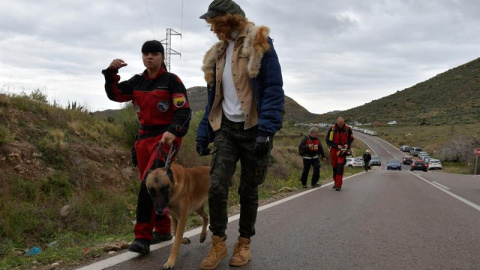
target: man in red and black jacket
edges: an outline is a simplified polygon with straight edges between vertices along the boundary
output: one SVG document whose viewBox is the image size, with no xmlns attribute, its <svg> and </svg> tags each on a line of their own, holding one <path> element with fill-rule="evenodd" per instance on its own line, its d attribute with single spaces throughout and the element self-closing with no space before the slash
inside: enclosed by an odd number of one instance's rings
<svg viewBox="0 0 480 270">
<path fill-rule="evenodd" d="M 343 117 L 338 117 L 335 125 L 329 128 L 326 138 L 326 142 L 330 149 L 330 156 L 333 169 L 333 174 L 334 184 L 333 188 L 340 192 L 343 180 L 344 166 L 346 162 L 346 156 L 350 154 L 350 148 L 352 143 L 354 139 L 352 130 L 347 126 L 346 126 Z"/>
<path fill-rule="evenodd" d="M 171 147 L 175 147 L 178 152 L 182 142 L 182 138 L 188 131 L 191 114 L 185 87 L 180 79 L 174 74 L 167 72 L 164 63 L 164 48 L 158 40 L 146 41 L 142 47 L 142 57 L 146 70 L 141 74 L 136 75 L 126 81 L 120 82 L 120 78 L 117 74 L 119 69 L 127 65 L 122 59 L 114 59 L 108 68 L 102 71 L 105 77 L 105 88 L 108 98 L 113 101 L 120 102 L 132 101 L 138 116 L 140 127 L 138 134 L 138 139 L 135 144 L 136 156 L 142 181 L 138 197 L 137 210 L 137 220 L 134 227 L 135 239 L 129 247 L 129 251 L 146 254 L 150 251 L 150 244 L 172 239 L 171 230 L 171 223 L 168 213 L 155 214 L 153 203 L 149 195 L 144 181 L 149 170 L 165 166 L 164 158 L 159 150 L 160 144 L 164 153 L 168 153 Z"/>
<path fill-rule="evenodd" d="M 310 168 L 311 166 L 313 169 L 313 173 L 311 181 L 311 187 L 314 188 L 322 186 L 318 183 L 320 176 L 320 166 L 319 155 L 323 156 L 322 157 L 322 161 L 326 163 L 326 159 L 323 147 L 319 139 L 318 127 L 312 127 L 309 131 L 309 135 L 304 137 L 300 143 L 299 150 L 303 160 L 303 166 L 304 164 L 301 180 L 303 188 L 307 188 L 307 180 Z"/>
</svg>

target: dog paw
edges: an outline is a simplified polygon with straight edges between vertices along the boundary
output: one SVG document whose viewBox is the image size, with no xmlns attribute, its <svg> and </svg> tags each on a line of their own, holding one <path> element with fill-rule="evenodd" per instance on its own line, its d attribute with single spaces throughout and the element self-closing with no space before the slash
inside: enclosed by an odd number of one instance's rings
<svg viewBox="0 0 480 270">
<path fill-rule="evenodd" d="M 167 262 L 167 263 L 164 264 L 162 269 L 173 269 L 174 268 L 174 264 L 172 263 Z"/>
<path fill-rule="evenodd" d="M 191 240 L 189 238 L 185 237 L 184 237 L 181 242 L 182 244 L 187 245 L 191 244 Z"/>
<path fill-rule="evenodd" d="M 204 243 L 204 242 L 206 239 L 206 233 L 205 235 L 201 235 L 200 238 L 200 243 Z"/>
</svg>

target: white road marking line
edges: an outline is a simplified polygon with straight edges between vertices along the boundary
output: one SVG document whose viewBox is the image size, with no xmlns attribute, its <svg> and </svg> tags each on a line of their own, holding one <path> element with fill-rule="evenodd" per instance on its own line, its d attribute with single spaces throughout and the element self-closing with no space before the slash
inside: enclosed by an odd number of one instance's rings
<svg viewBox="0 0 480 270">
<path fill-rule="evenodd" d="M 378 155 L 368 143 L 360 138 L 361 137 L 356 137 L 358 138 L 366 145 L 374 152 L 377 157 Z"/>
<path fill-rule="evenodd" d="M 398 151 L 400 153 L 403 155 L 405 155 L 405 152 L 403 152 L 393 145 L 387 141 L 381 138 L 377 138 L 388 144 Z"/>
<path fill-rule="evenodd" d="M 106 268 L 111 267 L 116 265 L 141 256 L 140 254 L 128 251 L 127 252 L 117 255 L 77 269 L 78 270 L 101 270 Z M 293 195 L 272 203 L 259 207 L 257 212 L 259 212 L 286 202 L 302 196 L 320 189 L 333 185 L 334 181 L 326 184 L 322 184 L 322 186 L 318 188 L 312 188 L 303 192 Z M 153 245 L 150 246 L 151 252 L 167 246 L 173 243 L 174 239 L 168 241 Z M 192 237 L 201 233 L 201 227 L 188 231 L 184 233 L 184 237 Z M 241 215 L 237 214 L 228 218 L 228 223 L 238 220 Z M 357 174 L 344 178 L 344 180 L 366 173 L 362 172 Z"/>
<path fill-rule="evenodd" d="M 440 187 L 429 181 L 425 179 L 419 175 L 412 172 L 409 172 L 412 174 L 422 180 L 436 188 L 459 200 L 460 201 L 474 208 L 479 211 L 480 211 L 480 206 L 474 203 L 455 194 L 447 190 Z"/>
<path fill-rule="evenodd" d="M 450 188 L 439 183 L 435 181 L 432 181 L 432 183 L 437 185 L 447 190 L 450 190 Z"/>
</svg>

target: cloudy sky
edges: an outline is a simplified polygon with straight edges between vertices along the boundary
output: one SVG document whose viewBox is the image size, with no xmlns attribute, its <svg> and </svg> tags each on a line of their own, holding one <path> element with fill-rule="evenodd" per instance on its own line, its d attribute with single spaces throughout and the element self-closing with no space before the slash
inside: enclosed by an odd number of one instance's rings
<svg viewBox="0 0 480 270">
<path fill-rule="evenodd" d="M 480 57 L 480 0 L 474 0 L 314 0 L 237 0 L 250 20 L 259 25 L 269 25 L 282 68 L 285 93 L 313 113 L 320 113 L 351 108 L 407 88 L 447 70 Z M 103 86 L 104 81 L 101 71 L 115 58 L 123 58 L 129 65 L 120 71 L 123 80 L 143 71 L 140 49 L 144 41 L 152 39 L 164 40 L 167 27 L 182 33 L 182 37 L 172 37 L 172 48 L 182 53 L 181 57 L 173 55 L 171 71 L 182 79 L 187 88 L 205 85 L 200 68 L 204 54 L 216 40 L 206 23 L 197 17 L 205 13 L 211 0 L 0 0 L 0 92 L 19 93 L 39 89 L 48 95 L 50 101 L 65 104 L 75 101 L 84 105 L 91 111 L 120 108 L 120 105 L 107 99 Z"/>
</svg>

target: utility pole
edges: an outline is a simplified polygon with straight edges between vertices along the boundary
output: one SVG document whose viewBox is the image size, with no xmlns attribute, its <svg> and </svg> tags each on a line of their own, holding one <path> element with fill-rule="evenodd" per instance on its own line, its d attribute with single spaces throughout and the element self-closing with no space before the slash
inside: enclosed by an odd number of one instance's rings
<svg viewBox="0 0 480 270">
<path fill-rule="evenodd" d="M 171 44 L 171 37 L 174 36 L 181 36 L 181 34 L 170 28 L 167 28 L 166 31 L 166 39 L 162 40 L 161 43 L 165 45 L 165 64 L 167 68 L 168 71 L 170 71 L 171 59 L 171 55 L 180 55 L 181 58 L 181 53 L 177 52 L 177 51 L 172 49 Z"/>
</svg>

